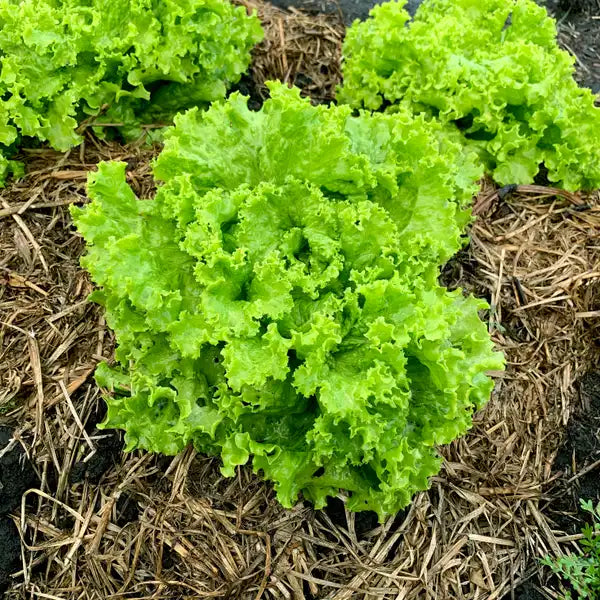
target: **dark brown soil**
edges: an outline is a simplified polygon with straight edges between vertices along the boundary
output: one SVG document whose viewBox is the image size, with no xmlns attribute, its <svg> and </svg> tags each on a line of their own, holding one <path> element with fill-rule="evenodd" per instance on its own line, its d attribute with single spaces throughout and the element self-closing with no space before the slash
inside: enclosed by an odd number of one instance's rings
<svg viewBox="0 0 600 600">
<path fill-rule="evenodd" d="M 18 570 L 20 563 L 21 554 L 20 539 L 18 531 L 13 521 L 8 517 L 0 517 L 0 598 L 2 598 L 10 582 L 10 574 Z"/>
<path fill-rule="evenodd" d="M 515 589 L 513 593 L 507 595 L 503 600 L 544 600 L 547 598 L 536 584 L 531 581 L 527 581 Z"/>
<path fill-rule="evenodd" d="M 554 469 L 563 473 L 562 484 L 565 493 L 558 495 L 558 501 L 551 507 L 559 512 L 555 520 L 569 535 L 581 529 L 582 520 L 586 521 L 586 513 L 580 509 L 580 499 L 600 502 L 600 464 L 596 464 L 600 461 L 600 373 L 595 372 L 585 375 L 580 382 L 580 394 L 582 399 L 583 409 L 571 417 L 567 426 L 564 444 L 557 455 L 554 464 Z"/>
<path fill-rule="evenodd" d="M 376 5 L 381 3 L 381 0 L 271 0 L 272 4 L 281 8 L 287 9 L 291 7 L 299 9 L 307 12 L 331 14 L 339 14 L 347 26 L 351 25 L 356 19 L 363 20 L 367 18 L 370 10 Z M 408 0 L 406 6 L 410 14 L 413 15 L 423 0 Z"/>
<path fill-rule="evenodd" d="M 140 511 L 139 506 L 132 494 L 124 494 L 117 499 L 116 508 L 116 520 L 115 522 L 118 526 L 123 527 L 128 523 L 130 523 L 138 519 Z"/>
<path fill-rule="evenodd" d="M 334 497 L 329 497 L 325 512 L 327 515 L 336 526 L 348 530 L 349 524 L 344 502 L 340 498 Z M 372 511 L 366 511 L 354 514 L 353 526 L 356 536 L 359 540 L 378 526 L 378 521 L 377 514 Z"/>
<path fill-rule="evenodd" d="M 557 19 L 560 45 L 576 57 L 576 79 L 582 85 L 591 89 L 595 93 L 600 93 L 600 0 L 539 0 L 539 3 L 547 7 L 549 12 Z"/>
<path fill-rule="evenodd" d="M 119 462 L 123 446 L 123 437 L 120 431 L 114 430 L 104 430 L 98 429 L 97 425 L 105 419 L 106 408 L 103 402 L 86 423 L 86 431 L 95 442 L 95 452 L 86 460 L 79 461 L 74 464 L 69 475 L 69 481 L 73 484 L 78 483 L 86 479 L 91 483 L 98 483 L 106 472 Z"/>
<path fill-rule="evenodd" d="M 261 108 L 266 97 L 266 90 L 259 88 L 250 69 L 249 71 L 243 74 L 239 82 L 230 90 L 228 95 L 238 91 L 243 95 L 248 97 L 248 108 L 253 111 L 259 111 Z"/>
<path fill-rule="evenodd" d="M 8 587 L 10 580 L 9 575 L 19 568 L 21 553 L 20 537 L 18 531 L 13 522 L 7 515 L 19 507 L 23 493 L 28 489 L 38 485 L 38 478 L 20 443 L 13 439 L 13 430 L 7 427 L 0 426 L 0 598 Z"/>
<path fill-rule="evenodd" d="M 0 426 L 0 516 L 4 516 L 20 506 L 23 493 L 28 489 L 38 484 L 38 478 L 20 443 L 13 440 L 13 432 L 9 427 Z M 12 447 L 7 450 L 8 445 Z"/>
<path fill-rule="evenodd" d="M 581 12 L 594 10 L 600 6 L 596 0 L 559 0 L 558 7 L 563 11 Z"/>
<path fill-rule="evenodd" d="M 85 478 L 91 483 L 97 484 L 105 473 L 119 462 L 120 457 L 123 445 L 122 435 L 115 430 L 100 430 L 96 429 L 92 434 L 92 438 L 96 440 L 96 450 L 88 461 L 80 461 L 75 463 L 70 473 L 69 480 L 72 484 L 82 482 Z"/>
</svg>

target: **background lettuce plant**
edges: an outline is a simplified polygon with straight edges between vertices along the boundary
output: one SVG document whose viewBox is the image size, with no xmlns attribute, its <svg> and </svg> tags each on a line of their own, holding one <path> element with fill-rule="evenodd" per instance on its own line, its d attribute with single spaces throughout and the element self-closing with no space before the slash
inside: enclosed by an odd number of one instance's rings
<svg viewBox="0 0 600 600">
<path fill-rule="evenodd" d="M 0 149 L 5 156 L 24 136 L 48 141 L 53 148 L 63 151 L 79 143 L 81 138 L 76 129 L 80 121 L 90 115 L 98 115 L 96 122 L 123 124 L 120 131 L 127 137 L 140 135 L 140 123 L 169 122 L 177 111 L 224 97 L 227 86 L 237 81 L 249 65 L 251 48 L 263 37 L 257 16 L 247 16 L 245 8 L 235 7 L 226 0 L 121 0 L 115 3 L 96 0 L 0 0 Z M 0 185 L 8 170 L 7 159 L 0 158 Z"/>
<path fill-rule="evenodd" d="M 594 108 L 594 98 L 590 90 L 579 88 L 573 78 L 574 58 L 557 46 L 555 24 L 545 11 L 531 0 L 425 0 L 412 20 L 404 8 L 405 0 L 387 2 L 374 8 L 368 21 L 355 23 L 348 31 L 344 45 L 344 82 L 337 99 L 352 106 L 393 112 L 402 104 L 415 113 L 422 113 L 460 130 L 465 144 L 478 152 L 487 169 L 500 184 L 530 183 L 544 163 L 550 181 L 571 191 L 600 188 L 600 108 Z"/>
<path fill-rule="evenodd" d="M 401 509 L 441 466 L 434 446 L 449 442 L 469 429 L 472 412 L 488 400 L 493 384 L 486 371 L 502 368 L 503 358 L 496 352 L 478 312 L 486 303 L 437 285 L 439 266 L 463 244 L 462 232 L 470 217 L 467 208 L 479 170 L 460 146 L 440 134 L 440 127 L 407 113 L 352 117 L 350 107 L 317 107 L 280 84 L 271 84 L 271 97 L 260 112 L 249 112 L 245 98 L 236 94 L 205 112 L 192 110 L 178 117 L 153 171 L 163 183 L 153 200 L 138 200 L 126 183 L 124 163 L 103 163 L 89 181 L 90 205 L 72 210 L 75 223 L 89 245 L 83 264 L 100 287 L 93 298 L 106 307 L 107 320 L 118 336 L 117 367 L 99 366 L 96 379 L 111 391 L 106 426 L 125 429 L 127 446 L 174 454 L 191 441 L 199 451 L 222 456 L 224 474 L 249 461 L 273 483 L 282 505 L 293 506 L 300 493 L 320 507 L 341 488 L 348 492 L 350 510 L 375 510 L 381 517 Z"/>
</svg>

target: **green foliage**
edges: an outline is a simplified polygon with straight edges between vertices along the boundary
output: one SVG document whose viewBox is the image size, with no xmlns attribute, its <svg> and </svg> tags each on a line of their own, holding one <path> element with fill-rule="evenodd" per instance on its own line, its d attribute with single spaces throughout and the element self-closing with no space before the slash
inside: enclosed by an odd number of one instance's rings
<svg viewBox="0 0 600 600">
<path fill-rule="evenodd" d="M 72 211 L 77 227 L 89 243 L 83 263 L 101 288 L 93 298 L 106 307 L 107 320 L 118 336 L 117 367 L 99 366 L 96 380 L 111 391 L 106 426 L 126 429 L 126 446 L 174 454 L 191 441 L 200 452 L 222 455 L 224 475 L 253 458 L 253 468 L 272 480 L 282 505 L 293 506 L 300 493 L 320 507 L 341 488 L 350 492 L 349 509 L 377 511 L 382 518 L 406 505 L 440 467 L 434 445 L 448 443 L 470 427 L 472 411 L 486 403 L 494 383 L 484 373 L 504 365 L 477 313 L 486 303 L 442 288 L 437 284 L 438 267 L 462 245 L 461 233 L 469 219 L 467 207 L 479 173 L 471 156 L 441 134 L 440 128 L 407 114 L 352 117 L 349 107 L 317 107 L 280 84 L 271 84 L 272 97 L 259 113 L 248 111 L 245 98 L 236 94 L 204 113 L 194 109 L 178 117 L 153 170 L 163 184 L 153 200 L 138 200 L 125 182 L 123 163 L 103 163 L 89 181 L 90 205 Z"/>
<path fill-rule="evenodd" d="M 412 21 L 404 8 L 405 0 L 386 2 L 372 10 L 370 19 L 356 23 L 348 30 L 344 47 L 344 85 L 339 91 L 338 100 L 356 107 L 394 111 L 401 105 L 459 129 L 466 145 L 478 151 L 487 169 L 500 184 L 531 183 L 542 162 L 547 167 L 549 180 L 569 190 L 600 188 L 600 109 L 594 107 L 594 98 L 590 90 L 579 88 L 573 78 L 574 58 L 558 48 L 554 21 L 531 0 L 425 0 Z"/>
<path fill-rule="evenodd" d="M 140 123 L 170 121 L 176 111 L 224 97 L 227 85 L 236 82 L 249 63 L 251 47 L 263 36 L 256 16 L 247 17 L 244 7 L 235 7 L 225 0 L 121 0 L 117 2 L 102 0 L 0 0 L 0 147 L 7 149 L 25 136 L 46 140 L 56 149 L 63 151 L 80 142 L 81 138 L 75 130 L 81 120 L 92 115 L 97 123 L 120 123 L 123 136 L 128 137 L 141 135 Z"/>
<path fill-rule="evenodd" d="M 0 187 L 3 185 L 7 177 L 11 176 L 16 179 L 20 179 L 24 174 L 24 164 L 21 162 L 12 160 L 8 160 L 4 155 L 0 154 Z"/>
<path fill-rule="evenodd" d="M 583 530 L 584 539 L 580 542 L 582 549 L 582 555 L 569 555 L 554 559 L 547 557 L 541 563 L 548 566 L 565 581 L 569 583 L 580 598 L 600 599 L 600 503 L 594 508 L 591 501 L 582 500 L 581 504 L 583 509 L 591 514 L 593 521 L 593 525 L 586 525 Z M 572 598 L 570 591 L 564 591 L 564 597 L 568 600 Z"/>
</svg>

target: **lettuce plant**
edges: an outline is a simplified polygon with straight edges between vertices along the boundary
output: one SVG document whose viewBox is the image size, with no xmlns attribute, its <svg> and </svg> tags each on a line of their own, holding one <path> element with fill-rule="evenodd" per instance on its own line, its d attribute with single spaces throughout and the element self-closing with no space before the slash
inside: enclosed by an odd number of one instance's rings
<svg viewBox="0 0 600 600">
<path fill-rule="evenodd" d="M 426 114 L 461 132 L 465 144 L 478 151 L 486 168 L 500 184 L 530 183 L 544 163 L 550 181 L 569 190 L 600 188 L 600 109 L 595 107 L 591 90 L 579 88 L 573 78 L 574 58 L 557 46 L 555 24 L 543 8 L 528 0 L 425 0 L 411 21 L 403 0 L 384 3 L 372 10 L 370 20 L 355 23 L 348 31 L 344 46 L 344 82 L 337 99 L 356 107 L 394 111 L 402 104 L 414 112 Z"/>
<path fill-rule="evenodd" d="M 141 134 L 140 124 L 170 119 L 177 111 L 224 97 L 227 85 L 237 81 L 249 64 L 251 47 L 263 37 L 257 16 L 247 16 L 244 7 L 235 7 L 226 0 L 122 0 L 118 2 L 95 0 L 0 0 L 0 148 L 4 147 L 4 153 L 24 136 L 45 140 L 56 149 L 63 151 L 79 143 L 81 138 L 76 129 L 80 121 L 91 115 L 99 123 L 122 124 L 121 132 L 127 137 Z"/>
<path fill-rule="evenodd" d="M 291 507 L 301 494 L 319 507 L 340 489 L 348 491 L 350 510 L 374 510 L 382 517 L 406 505 L 441 465 L 434 446 L 449 442 L 469 429 L 472 412 L 488 400 L 493 384 L 486 371 L 502 368 L 503 357 L 495 351 L 478 312 L 486 303 L 437 285 L 438 267 L 463 244 L 462 232 L 470 217 L 467 208 L 479 172 L 472 157 L 443 133 L 440 127 L 407 113 L 352 116 L 350 107 L 317 107 L 280 84 L 271 84 L 271 97 L 259 112 L 248 111 L 245 98 L 237 94 L 205 111 L 192 110 L 178 117 L 153 170 L 162 183 L 154 199 L 137 199 L 126 182 L 124 163 L 103 163 L 89 181 L 90 204 L 71 212 L 89 247 L 82 263 L 100 287 L 93 299 L 106 307 L 106 317 L 117 336 L 116 366 L 99 365 L 96 378 L 109 391 L 106 426 L 125 429 L 127 449 L 142 448 L 174 455 L 190 442 L 201 452 L 221 455 L 225 475 L 252 459 L 253 467 L 273 483 L 281 504 Z"/>
</svg>

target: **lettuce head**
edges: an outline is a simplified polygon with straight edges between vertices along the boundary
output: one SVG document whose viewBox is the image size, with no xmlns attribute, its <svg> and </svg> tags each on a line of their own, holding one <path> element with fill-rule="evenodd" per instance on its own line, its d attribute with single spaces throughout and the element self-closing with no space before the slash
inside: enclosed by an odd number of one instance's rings
<svg viewBox="0 0 600 600">
<path fill-rule="evenodd" d="M 96 378 L 109 391 L 106 426 L 124 429 L 128 449 L 141 448 L 173 455 L 192 443 L 198 451 L 221 456 L 223 474 L 233 476 L 235 467 L 251 461 L 255 471 L 272 481 L 280 502 L 289 508 L 302 496 L 320 507 L 341 489 L 347 493 L 350 510 L 374 510 L 382 517 L 401 509 L 441 466 L 435 446 L 449 442 L 470 428 L 472 413 L 487 401 L 494 383 L 486 373 L 504 365 L 477 313 L 486 303 L 437 285 L 438 268 L 464 243 L 463 231 L 469 220 L 468 206 L 479 172 L 475 159 L 437 125 L 407 112 L 354 116 L 350 107 L 314 107 L 295 90 L 271 83 L 271 97 L 259 112 L 248 111 L 245 98 L 237 94 L 205 111 L 192 110 L 179 116 L 153 169 L 161 184 L 154 199 L 138 199 L 126 182 L 124 163 L 104 163 L 89 179 L 90 205 L 72 210 L 75 223 L 89 246 L 83 263 L 99 287 L 93 298 L 106 308 L 107 321 L 117 336 L 116 366 L 99 365 Z"/>
<path fill-rule="evenodd" d="M 354 23 L 347 33 L 343 49 L 343 85 L 338 92 L 338 100 L 354 107 L 393 112 L 401 107 L 439 121 L 461 136 L 465 145 L 478 153 L 488 172 L 502 185 L 531 183 L 543 164 L 548 180 L 571 191 L 600 188 L 600 108 L 595 107 L 592 91 L 579 87 L 573 79 L 575 58 L 557 45 L 555 21 L 532 0 L 425 0 L 412 20 L 405 8 L 405 0 L 392 0 L 374 8 L 366 21 Z"/>
<path fill-rule="evenodd" d="M 142 134 L 141 124 L 170 123 L 175 113 L 192 106 L 207 106 L 209 102 L 224 97 L 227 87 L 236 82 L 249 65 L 251 48 L 262 38 L 262 30 L 256 15 L 248 16 L 244 7 L 236 7 L 226 0 L 122 0 L 110 2 L 103 0 L 0 0 L 0 153 L 7 155 L 24 137 L 46 141 L 55 149 L 63 151 L 82 142 L 77 126 L 88 117 L 96 124 L 118 126 L 124 138 L 136 138 Z M 0 185 L 7 170 L 0 169 Z"/>
</svg>

